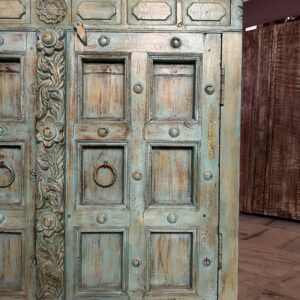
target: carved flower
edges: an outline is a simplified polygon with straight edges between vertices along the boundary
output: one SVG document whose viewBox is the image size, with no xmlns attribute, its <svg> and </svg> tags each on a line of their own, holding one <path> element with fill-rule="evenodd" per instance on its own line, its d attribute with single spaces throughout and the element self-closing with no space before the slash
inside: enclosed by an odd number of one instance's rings
<svg viewBox="0 0 300 300">
<path fill-rule="evenodd" d="M 63 230 L 63 213 L 59 211 L 55 211 L 47 210 L 48 211 L 42 210 L 44 211 L 38 211 L 37 214 L 37 221 L 36 228 L 38 232 L 43 232 L 44 236 L 49 238 L 55 233 L 57 233 Z"/>
<path fill-rule="evenodd" d="M 67 6 L 65 1 L 63 0 L 37 0 L 36 5 L 37 14 L 40 20 L 47 24 L 55 24 L 60 22 L 65 16 L 67 12 Z"/>
<path fill-rule="evenodd" d="M 46 55 L 50 55 L 54 53 L 55 50 L 59 50 L 63 49 L 64 44 L 63 43 L 64 32 L 60 29 L 56 31 L 51 29 L 47 29 L 46 31 L 38 31 L 37 36 L 38 37 L 37 48 L 40 50 L 44 50 L 46 54 Z"/>
<path fill-rule="evenodd" d="M 58 143 L 63 140 L 63 124 L 60 122 L 56 122 L 54 117 L 49 116 L 43 121 L 41 121 L 37 123 L 36 128 L 37 132 L 36 134 L 36 138 L 38 142 L 43 142 L 46 148 L 47 147 L 51 147 L 54 143 Z"/>
</svg>

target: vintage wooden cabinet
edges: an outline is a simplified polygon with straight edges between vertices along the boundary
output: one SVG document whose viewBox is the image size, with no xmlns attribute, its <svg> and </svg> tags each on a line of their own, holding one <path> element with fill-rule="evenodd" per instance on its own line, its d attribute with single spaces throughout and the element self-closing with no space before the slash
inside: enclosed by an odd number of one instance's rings
<svg viewBox="0 0 300 300">
<path fill-rule="evenodd" d="M 0 299 L 165 299 L 234 300 L 237 296 L 237 244 L 238 210 L 241 37 L 242 1 L 236 0 L 28 0 L 0 0 Z"/>
</svg>

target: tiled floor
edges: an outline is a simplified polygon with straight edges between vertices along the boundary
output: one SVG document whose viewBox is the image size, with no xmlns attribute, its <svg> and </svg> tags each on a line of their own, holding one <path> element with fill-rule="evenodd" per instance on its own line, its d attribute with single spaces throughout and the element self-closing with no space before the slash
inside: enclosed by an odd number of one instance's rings
<svg viewBox="0 0 300 300">
<path fill-rule="evenodd" d="M 240 242 L 239 247 L 240 251 L 239 258 L 239 300 L 300 300 L 300 222 L 288 221 L 256 216 L 246 215 L 241 215 L 240 220 Z"/>
</svg>

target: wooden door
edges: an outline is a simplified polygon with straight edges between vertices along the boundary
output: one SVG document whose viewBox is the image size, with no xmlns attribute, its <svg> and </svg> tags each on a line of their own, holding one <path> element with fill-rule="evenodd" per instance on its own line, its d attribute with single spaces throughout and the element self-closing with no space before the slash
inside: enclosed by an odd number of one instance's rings
<svg viewBox="0 0 300 300">
<path fill-rule="evenodd" d="M 35 161 L 34 156 L 35 148 L 34 113 L 35 109 L 34 96 L 30 94 L 31 84 L 35 82 L 35 71 L 36 65 L 35 46 L 35 33 L 27 32 L 2 32 L 0 36 L 0 299 L 22 299 L 27 295 L 28 299 L 34 299 L 34 234 L 35 190 L 34 175 Z"/>
<path fill-rule="evenodd" d="M 66 183 L 66 299 L 217 299 L 218 265 L 219 126 L 221 34 L 179 33 L 123 33 L 89 31 L 86 46 L 71 32 L 68 36 L 68 76 L 66 124 L 67 128 Z"/>
</svg>

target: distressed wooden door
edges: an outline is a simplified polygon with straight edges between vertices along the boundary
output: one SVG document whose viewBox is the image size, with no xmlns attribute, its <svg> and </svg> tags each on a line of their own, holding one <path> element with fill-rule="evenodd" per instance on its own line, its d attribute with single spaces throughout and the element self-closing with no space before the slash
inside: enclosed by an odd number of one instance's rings
<svg viewBox="0 0 300 300">
<path fill-rule="evenodd" d="M 124 33 L 88 31 L 86 47 L 72 32 L 68 36 L 68 81 L 70 85 L 67 93 L 66 218 L 66 299 L 217 299 L 218 265 L 218 244 L 219 131 L 221 34 L 179 33 Z"/>
<path fill-rule="evenodd" d="M 31 93 L 31 84 L 35 82 L 36 60 L 36 51 L 34 46 L 36 42 L 35 33 L 31 32 L 1 32 L 0 37 L 0 299 L 22 299 L 27 295 L 28 299 L 34 299 L 34 267 L 32 263 L 34 259 L 34 228 L 35 194 L 34 171 L 30 171 L 35 168 L 35 129 L 34 125 L 35 97 Z"/>
</svg>

